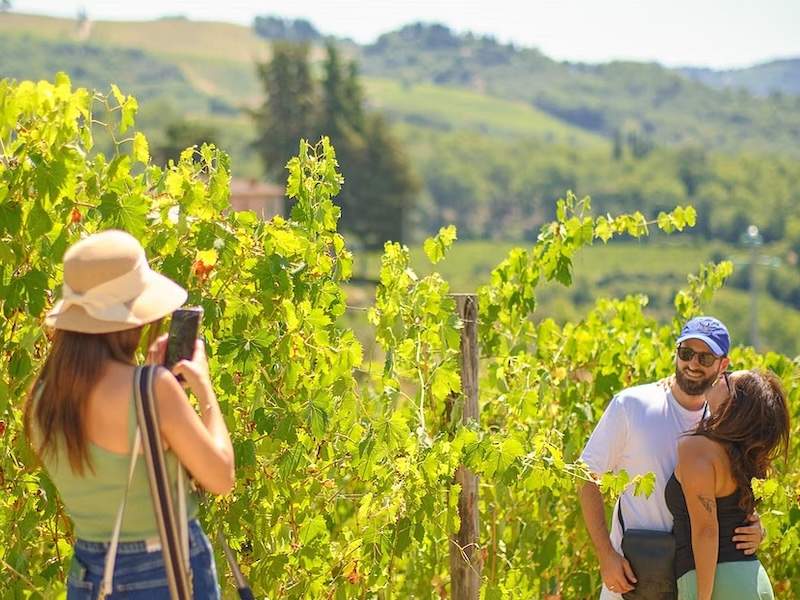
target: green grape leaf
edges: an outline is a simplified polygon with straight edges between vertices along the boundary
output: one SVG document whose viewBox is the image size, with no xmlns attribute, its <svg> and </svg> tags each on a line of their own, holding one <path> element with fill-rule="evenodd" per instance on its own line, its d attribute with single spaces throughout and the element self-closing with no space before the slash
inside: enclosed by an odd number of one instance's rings
<svg viewBox="0 0 800 600">
<path fill-rule="evenodd" d="M 449 226 L 440 228 L 439 232 L 435 237 L 426 239 L 423 245 L 424 251 L 431 263 L 435 264 L 441 261 L 445 256 L 447 252 L 457 238 L 457 231 L 455 226 L 451 225 Z"/>
<path fill-rule="evenodd" d="M 150 158 L 148 142 L 146 138 L 141 132 L 137 132 L 134 136 L 132 149 L 133 159 L 144 164 L 148 163 Z"/>
</svg>

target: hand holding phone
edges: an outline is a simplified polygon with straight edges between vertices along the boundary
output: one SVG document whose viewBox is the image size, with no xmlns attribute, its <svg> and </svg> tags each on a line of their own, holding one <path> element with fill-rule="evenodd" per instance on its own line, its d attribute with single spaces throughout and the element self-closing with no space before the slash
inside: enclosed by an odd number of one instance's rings
<svg viewBox="0 0 800 600">
<path fill-rule="evenodd" d="M 164 367 L 165 365 L 171 372 L 180 361 L 192 361 L 195 355 L 200 321 L 204 310 L 200 307 L 189 307 L 179 309 L 173 312 L 170 327 L 165 355 Z M 181 373 L 176 373 L 176 378 L 183 383 L 185 379 Z"/>
<path fill-rule="evenodd" d="M 204 342 L 198 338 L 195 342 L 194 357 L 190 360 L 181 360 L 172 368 L 172 373 L 183 382 L 183 386 L 188 386 L 198 397 L 209 390 L 211 385 L 206 356 Z"/>
</svg>

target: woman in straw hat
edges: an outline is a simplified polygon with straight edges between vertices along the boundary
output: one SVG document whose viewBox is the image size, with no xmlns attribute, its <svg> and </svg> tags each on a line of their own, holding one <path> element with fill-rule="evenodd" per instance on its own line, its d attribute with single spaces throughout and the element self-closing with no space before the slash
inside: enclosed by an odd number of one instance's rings
<svg viewBox="0 0 800 600">
<path fill-rule="evenodd" d="M 136 239 L 122 231 L 107 231 L 90 236 L 69 248 L 64 257 L 63 297 L 48 315 L 46 323 L 55 329 L 51 349 L 24 407 L 26 432 L 55 485 L 74 524 L 76 540 L 68 582 L 68 600 L 95 598 L 100 594 L 121 593 L 126 598 L 170 598 L 143 456 L 138 458 L 127 495 L 111 589 L 102 577 L 115 521 L 128 481 L 129 464 L 137 429 L 137 417 L 133 400 L 134 358 L 145 325 L 156 323 L 184 303 L 188 294 L 180 286 L 149 268 L 144 251 Z M 203 344 L 198 340 L 192 360 L 178 362 L 172 373 L 182 375 L 199 402 L 200 416 L 193 408 L 177 379 L 165 369 L 159 369 L 154 378 L 154 392 L 169 474 L 175 488 L 179 461 L 202 487 L 214 494 L 227 493 L 234 485 L 234 457 L 231 441 L 210 382 Z M 220 597 L 211 546 L 196 519 L 197 499 L 188 494 L 189 550 L 195 599 Z M 162 363 L 167 337 L 161 336 L 150 346 L 149 363 Z"/>
</svg>

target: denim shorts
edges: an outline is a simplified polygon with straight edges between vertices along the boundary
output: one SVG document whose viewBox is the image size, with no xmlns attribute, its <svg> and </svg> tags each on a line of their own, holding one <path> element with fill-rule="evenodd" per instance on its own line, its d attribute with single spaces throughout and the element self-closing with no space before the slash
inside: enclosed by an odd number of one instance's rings
<svg viewBox="0 0 800 600">
<path fill-rule="evenodd" d="M 148 548 L 147 541 L 119 542 L 114 572 L 112 592 L 108 599 L 145 600 L 170 600 L 169 592 L 161 549 Z M 94 542 L 78 539 L 75 544 L 73 557 L 67 584 L 67 600 L 96 600 L 103 575 L 106 554 L 110 543 Z M 215 565 L 210 543 L 197 520 L 190 520 L 189 527 L 190 563 L 193 577 L 193 599 L 198 600 L 220 600 L 220 593 Z"/>
</svg>

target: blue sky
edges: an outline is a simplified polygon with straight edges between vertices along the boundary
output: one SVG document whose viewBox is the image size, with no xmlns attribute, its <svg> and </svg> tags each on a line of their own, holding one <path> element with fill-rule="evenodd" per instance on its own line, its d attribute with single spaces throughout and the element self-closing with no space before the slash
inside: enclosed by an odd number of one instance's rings
<svg viewBox="0 0 800 600">
<path fill-rule="evenodd" d="M 193 19 L 216 20 L 250 24 L 255 15 L 262 14 L 307 18 L 324 32 L 368 42 L 381 33 L 414 21 L 441 22 L 456 30 L 490 34 L 501 40 L 536 47 L 555 59 L 591 62 L 602 62 L 614 59 L 653 60 L 670 66 L 689 65 L 736 68 L 780 57 L 800 57 L 800 0 L 672 0 L 668 1 L 596 0 L 457 0 L 370 0 L 352 1 L 316 0 L 227 0 L 223 2 L 162 0 L 12 0 L 13 10 L 73 17 L 82 6 L 93 19 L 152 19 L 167 15 L 184 15 Z"/>
</svg>

